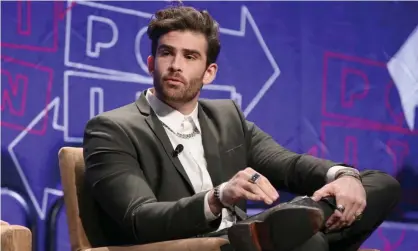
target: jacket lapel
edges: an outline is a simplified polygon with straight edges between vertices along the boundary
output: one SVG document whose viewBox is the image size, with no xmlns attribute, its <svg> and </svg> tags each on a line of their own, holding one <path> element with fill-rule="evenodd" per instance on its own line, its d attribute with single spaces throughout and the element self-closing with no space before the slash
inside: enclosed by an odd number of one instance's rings
<svg viewBox="0 0 418 251">
<path fill-rule="evenodd" d="M 171 161 L 186 183 L 191 193 L 191 194 L 195 194 L 194 189 L 190 180 L 187 174 L 178 157 L 174 156 L 173 155 L 174 150 L 170 141 L 164 129 L 162 124 L 159 120 L 157 116 L 154 112 L 150 107 L 145 97 L 145 91 L 139 98 L 136 102 L 138 109 L 144 114 L 148 114 L 145 120 L 148 125 L 154 133 L 161 143 L 164 148 L 166 153 Z"/>
<path fill-rule="evenodd" d="M 207 162 L 207 169 L 211 178 L 214 188 L 223 182 L 221 166 L 221 162 L 219 150 L 219 137 L 216 129 L 214 124 L 210 120 L 200 105 L 199 106 L 199 111 L 198 115 L 199 121 L 201 128 L 203 148 L 204 148 L 205 158 Z"/>
</svg>

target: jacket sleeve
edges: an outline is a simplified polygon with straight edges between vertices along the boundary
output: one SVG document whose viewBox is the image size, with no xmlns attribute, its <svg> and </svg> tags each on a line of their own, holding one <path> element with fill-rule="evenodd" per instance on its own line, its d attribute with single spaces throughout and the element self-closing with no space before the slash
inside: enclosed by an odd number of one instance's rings
<svg viewBox="0 0 418 251">
<path fill-rule="evenodd" d="M 171 202 L 159 202 L 147 182 L 137 158 L 146 158 L 146 156 L 138 156 L 134 146 L 129 136 L 123 128 L 114 121 L 103 116 L 99 116 L 90 120 L 86 126 L 83 145 L 86 168 L 86 181 L 93 198 L 104 211 L 116 222 L 120 225 L 124 232 L 135 237 L 138 243 L 146 243 L 191 237 L 215 230 L 216 224 L 212 224 L 206 220 L 204 212 L 204 201 L 205 193 L 200 193 Z"/>
<path fill-rule="evenodd" d="M 237 107 L 241 117 L 244 133 L 246 139 L 247 155 L 247 160 L 248 166 L 259 172 L 269 180 L 276 189 L 285 190 L 296 194 L 307 195 L 312 195 L 318 189 L 326 184 L 326 175 L 329 168 L 338 164 L 331 161 L 304 154 L 293 153 L 279 144 L 269 135 L 252 122 L 246 120 Z"/>
</svg>

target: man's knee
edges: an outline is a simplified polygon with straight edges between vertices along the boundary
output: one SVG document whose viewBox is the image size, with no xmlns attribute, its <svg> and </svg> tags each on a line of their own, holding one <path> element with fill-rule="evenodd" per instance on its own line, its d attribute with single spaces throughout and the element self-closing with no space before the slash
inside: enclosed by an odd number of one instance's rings
<svg viewBox="0 0 418 251">
<path fill-rule="evenodd" d="M 393 177 L 383 172 L 379 171 L 363 171 L 362 174 L 363 184 L 366 190 L 367 196 L 377 197 L 381 200 L 388 204 L 392 205 L 397 203 L 401 196 L 401 187 L 399 182 Z"/>
<path fill-rule="evenodd" d="M 383 190 L 388 197 L 395 201 L 399 201 L 399 200 L 401 196 L 401 186 L 399 182 L 393 177 L 387 174 L 381 174 L 381 179 Z"/>
<path fill-rule="evenodd" d="M 329 249 L 328 243 L 326 238 L 324 234 L 321 232 L 319 232 L 316 234 L 297 248 L 292 251 L 313 251 L 311 250 L 320 251 L 328 251 Z"/>
</svg>

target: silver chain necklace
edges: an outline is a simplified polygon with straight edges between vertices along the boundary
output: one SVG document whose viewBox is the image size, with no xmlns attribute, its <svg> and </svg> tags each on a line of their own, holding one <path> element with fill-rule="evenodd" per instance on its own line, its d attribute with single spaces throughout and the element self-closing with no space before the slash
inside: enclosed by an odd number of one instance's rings
<svg viewBox="0 0 418 251">
<path fill-rule="evenodd" d="M 200 133 L 199 132 L 195 125 L 192 133 L 184 134 L 176 132 L 175 132 L 168 126 L 164 123 L 162 121 L 163 126 L 169 130 L 170 131 L 177 136 L 181 138 L 187 139 L 191 138 L 195 136 Z"/>
</svg>

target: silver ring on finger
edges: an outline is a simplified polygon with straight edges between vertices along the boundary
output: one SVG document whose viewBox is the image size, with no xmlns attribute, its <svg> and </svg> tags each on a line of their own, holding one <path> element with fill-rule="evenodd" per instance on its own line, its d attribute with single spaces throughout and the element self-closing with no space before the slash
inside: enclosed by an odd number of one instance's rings
<svg viewBox="0 0 418 251">
<path fill-rule="evenodd" d="M 343 205 L 339 204 L 340 205 L 337 205 L 336 209 L 342 213 L 345 211 L 345 207 Z"/>
<path fill-rule="evenodd" d="M 248 181 L 251 183 L 256 184 L 257 180 L 261 177 L 261 175 L 257 173 L 256 173 L 252 175 Z"/>
</svg>

